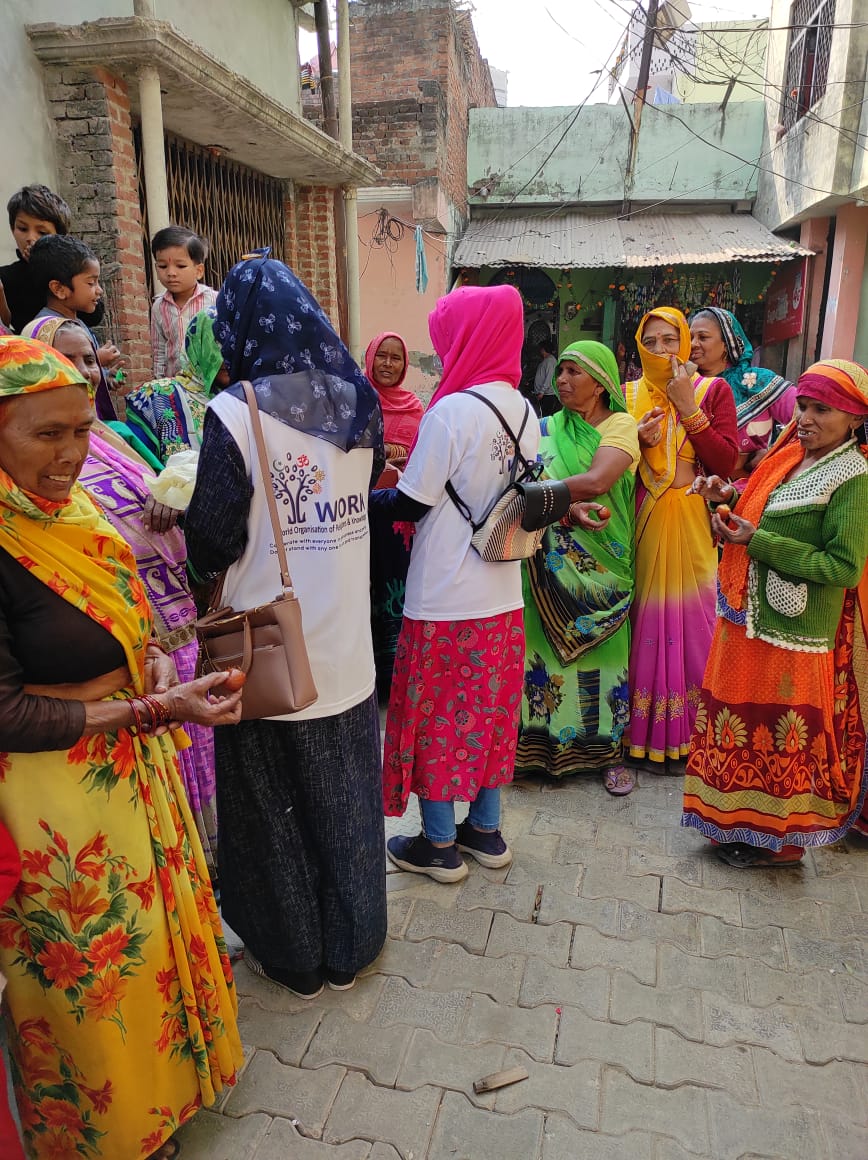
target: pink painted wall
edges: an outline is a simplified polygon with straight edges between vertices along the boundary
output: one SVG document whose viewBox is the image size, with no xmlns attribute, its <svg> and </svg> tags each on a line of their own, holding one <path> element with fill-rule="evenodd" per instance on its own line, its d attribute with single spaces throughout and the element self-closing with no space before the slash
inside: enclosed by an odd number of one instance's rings
<svg viewBox="0 0 868 1160">
<path fill-rule="evenodd" d="M 850 359 L 853 355 L 859 315 L 868 230 L 868 208 L 850 204 L 839 208 L 837 215 L 834 248 L 831 260 L 831 273 L 821 352 L 823 357 Z"/>
<path fill-rule="evenodd" d="M 427 291 L 420 295 L 415 288 L 415 237 L 412 229 L 407 229 L 402 241 L 389 250 L 381 246 L 368 246 L 377 216 L 373 213 L 359 216 L 359 240 L 361 327 L 363 348 L 378 333 L 389 330 L 402 334 L 410 353 L 410 368 L 405 385 L 427 401 L 438 380 L 431 370 L 433 349 L 428 331 L 427 320 L 439 297 L 446 293 L 445 237 L 424 235 L 429 281 Z"/>
</svg>

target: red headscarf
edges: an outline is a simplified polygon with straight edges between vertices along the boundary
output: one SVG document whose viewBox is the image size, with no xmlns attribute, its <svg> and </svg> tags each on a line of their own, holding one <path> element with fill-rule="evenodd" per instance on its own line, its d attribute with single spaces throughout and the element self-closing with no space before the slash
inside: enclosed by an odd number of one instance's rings
<svg viewBox="0 0 868 1160">
<path fill-rule="evenodd" d="M 429 316 L 429 330 L 434 347 L 443 364 L 443 376 L 429 406 L 433 407 L 442 398 L 470 387 L 493 382 L 505 382 L 516 388 L 521 378 L 521 353 L 524 339 L 523 306 L 520 294 L 513 286 L 502 285 L 494 287 L 462 287 L 439 299 L 434 310 Z"/>
<path fill-rule="evenodd" d="M 858 364 L 847 360 L 827 359 L 813 364 L 798 378 L 797 395 L 813 399 L 851 415 L 862 416 L 868 414 L 868 371 Z"/>
<path fill-rule="evenodd" d="M 378 393 L 383 414 L 385 442 L 409 448 L 415 439 L 424 409 L 420 399 L 411 391 L 402 387 L 409 366 L 408 349 L 402 337 L 394 332 L 382 332 L 369 343 L 365 353 L 365 370 L 367 377 Z M 401 345 L 404 357 L 404 369 L 398 382 L 392 386 L 384 386 L 377 381 L 374 375 L 374 358 L 383 342 L 390 338 L 398 341 Z"/>
</svg>

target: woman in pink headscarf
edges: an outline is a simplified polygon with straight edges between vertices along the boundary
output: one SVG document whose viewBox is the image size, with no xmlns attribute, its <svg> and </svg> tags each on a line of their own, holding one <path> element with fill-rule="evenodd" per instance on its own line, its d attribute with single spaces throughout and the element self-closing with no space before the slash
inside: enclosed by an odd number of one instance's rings
<svg viewBox="0 0 868 1160">
<path fill-rule="evenodd" d="M 371 539 L 371 623 L 379 698 L 387 698 L 390 689 L 398 636 L 401 624 L 412 534 L 412 524 L 396 522 L 389 511 L 374 507 L 369 512 Z M 385 332 L 372 339 L 365 352 L 365 369 L 367 377 L 378 393 L 384 419 L 384 436 L 387 465 L 377 485 L 381 488 L 393 486 L 397 481 L 396 469 L 403 469 L 416 436 L 424 410 L 422 402 L 413 392 L 403 387 L 408 369 L 408 349 L 402 337 L 394 332 Z"/>
<path fill-rule="evenodd" d="M 384 803 L 387 816 L 403 815 L 411 792 L 418 794 L 424 833 L 411 837 L 395 837 L 388 841 L 388 857 L 400 868 L 444 882 L 458 882 L 468 874 L 461 850 L 489 868 L 508 865 L 512 856 L 500 833 L 500 786 L 512 780 L 523 677 L 524 643 L 520 562 L 485 563 L 471 545 L 472 527 L 445 489 L 448 482 L 476 519 L 481 518 L 504 488 L 515 448 L 494 408 L 518 438 L 523 456 L 535 459 L 541 433 L 535 414 L 516 388 L 521 376 L 523 309 L 519 293 L 511 286 L 462 288 L 439 300 L 428 321 L 432 340 L 444 366 L 442 380 L 421 423 L 407 466 L 395 490 L 374 493 L 373 505 L 384 504 L 395 518 L 417 521 L 387 720 L 384 761 Z M 454 800 L 471 802 L 468 819 L 455 829 Z"/>
</svg>

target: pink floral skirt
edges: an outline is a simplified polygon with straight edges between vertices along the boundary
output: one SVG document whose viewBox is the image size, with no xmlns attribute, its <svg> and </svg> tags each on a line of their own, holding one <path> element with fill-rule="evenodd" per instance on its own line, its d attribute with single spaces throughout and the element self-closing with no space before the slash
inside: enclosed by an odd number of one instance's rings
<svg viewBox="0 0 868 1160">
<path fill-rule="evenodd" d="M 384 760 L 384 808 L 387 816 L 403 816 L 411 792 L 431 801 L 474 801 L 481 789 L 495 787 L 512 781 L 518 732 L 523 675 L 524 649 L 523 610 L 517 610 L 479 620 L 421 621 L 404 618 L 398 640 L 385 737 Z"/>
</svg>

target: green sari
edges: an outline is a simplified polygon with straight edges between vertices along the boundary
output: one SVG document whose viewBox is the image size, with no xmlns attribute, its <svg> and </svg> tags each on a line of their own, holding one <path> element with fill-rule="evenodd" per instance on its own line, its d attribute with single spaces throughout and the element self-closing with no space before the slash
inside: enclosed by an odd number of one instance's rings
<svg viewBox="0 0 868 1160">
<path fill-rule="evenodd" d="M 633 595 L 635 483 L 633 472 L 628 469 L 599 501 L 613 512 L 605 530 L 597 533 L 555 524 L 546 529 L 541 552 L 523 564 L 526 654 L 516 771 L 541 772 L 558 777 L 575 773 L 600 771 L 620 762 L 623 734 L 629 719 L 628 667 L 630 640 L 629 613 Z M 540 452 L 548 478 L 564 479 L 587 471 L 601 442 L 601 433 L 575 413 L 565 409 L 543 421 Z M 599 343 L 580 342 L 562 352 L 561 358 L 576 361 L 607 389 L 612 411 L 627 411 L 613 355 Z"/>
</svg>

